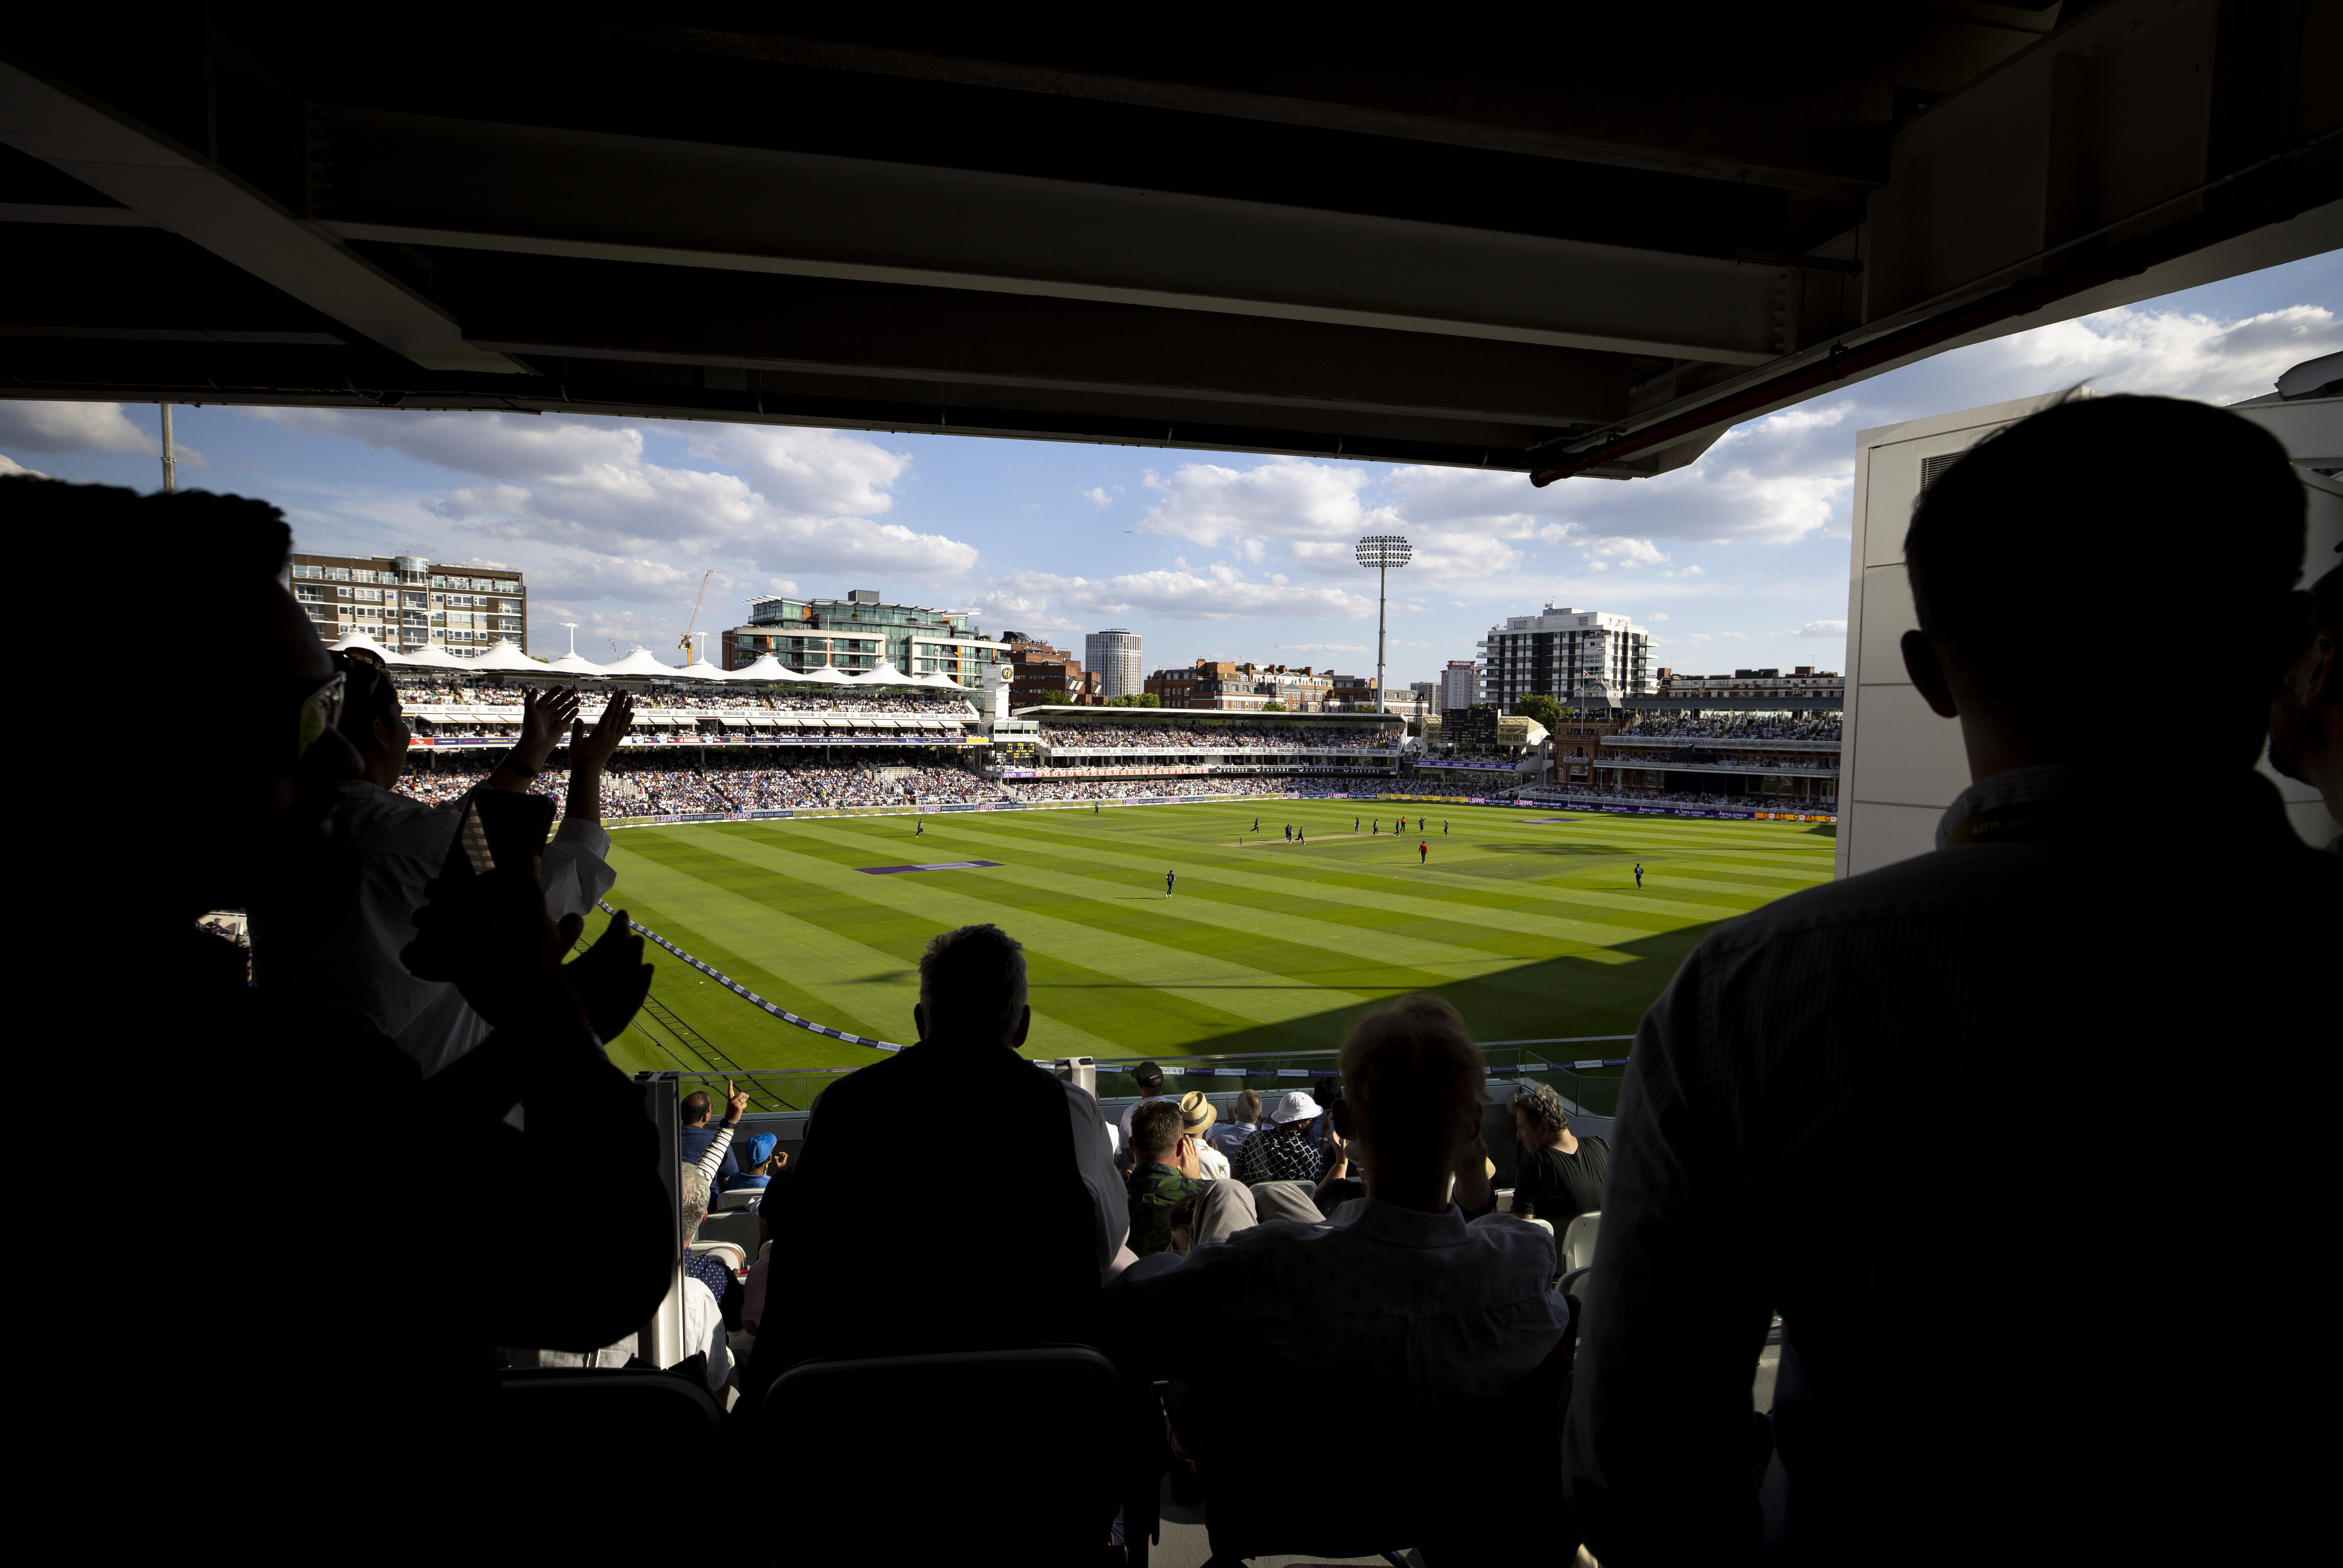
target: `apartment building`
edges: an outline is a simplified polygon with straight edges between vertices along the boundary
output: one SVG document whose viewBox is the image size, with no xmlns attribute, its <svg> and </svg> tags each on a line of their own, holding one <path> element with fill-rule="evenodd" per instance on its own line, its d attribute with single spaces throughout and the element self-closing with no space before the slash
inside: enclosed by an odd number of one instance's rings
<svg viewBox="0 0 2343 1568">
<path fill-rule="evenodd" d="M 1440 713 L 1463 709 L 1472 706 L 1478 697 L 1478 665 L 1473 660 L 1450 660 L 1439 676 L 1432 707 Z"/>
<path fill-rule="evenodd" d="M 1377 689 L 1373 678 L 1342 675 L 1309 667 L 1198 659 L 1192 668 L 1160 669 L 1145 678 L 1144 690 L 1157 697 L 1162 707 L 1236 711 L 1262 711 L 1273 700 L 1288 712 L 1373 710 Z"/>
<path fill-rule="evenodd" d="M 1100 672 L 1084 670 L 1082 662 L 1069 652 L 1032 639 L 1014 639 L 1006 648 L 1011 670 L 1009 696 L 1010 709 L 1039 704 L 1062 702 L 1075 706 L 1097 706 L 1109 697 Z"/>
<path fill-rule="evenodd" d="M 328 641 L 356 630 L 403 654 L 438 645 L 456 657 L 469 657 L 508 638 L 528 652 L 526 587 L 519 570 L 434 563 L 420 556 L 355 557 L 297 553 L 290 557 L 293 594 Z"/>
<path fill-rule="evenodd" d="M 749 599 L 749 623 L 721 633 L 721 666 L 728 669 L 744 668 L 769 652 L 786 668 L 799 671 L 827 667 L 850 674 L 888 664 L 907 675 L 944 674 L 970 689 L 988 689 L 990 667 L 1008 658 L 1007 646 L 975 630 L 971 612 L 886 603 L 879 590 L 854 589 L 843 599 L 803 599 L 770 594 Z"/>
<path fill-rule="evenodd" d="M 1803 707 L 1825 705 L 1836 706 L 1844 699 L 1844 675 L 1810 667 L 1795 667 L 1786 674 L 1777 668 L 1736 669 L 1731 676 L 1694 676 L 1679 674 L 1665 667 L 1658 669 L 1654 697 L 1682 699 L 1687 707 L 1697 707 L 1701 699 L 1746 701 L 1775 699 Z"/>
<path fill-rule="evenodd" d="M 1624 616 L 1548 606 L 1538 615 L 1513 617 L 1493 628 L 1476 646 L 1485 650 L 1486 662 L 1478 685 L 1478 699 L 1508 709 L 1523 696 L 1548 695 L 1566 708 L 1615 708 L 1625 698 L 1647 693 L 1650 688 L 1650 634 Z"/>
<path fill-rule="evenodd" d="M 1141 634 L 1120 628 L 1085 634 L 1084 662 L 1098 676 L 1105 700 L 1141 693 L 1145 678 L 1142 658 Z"/>
</svg>

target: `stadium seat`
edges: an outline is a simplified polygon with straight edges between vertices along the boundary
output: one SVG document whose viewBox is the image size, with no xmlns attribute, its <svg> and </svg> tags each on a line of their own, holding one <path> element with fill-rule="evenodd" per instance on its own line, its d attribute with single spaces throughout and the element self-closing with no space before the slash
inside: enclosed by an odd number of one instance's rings
<svg viewBox="0 0 2343 1568">
<path fill-rule="evenodd" d="M 1443 1412 L 1430 1420 L 1393 1419 L 1374 1442 L 1346 1449 L 1340 1463 L 1312 1466 L 1304 1483 L 1296 1484 L 1292 1430 L 1283 1423 L 1242 1417 L 1213 1425 L 1203 1436 L 1205 1522 L 1215 1563 L 1278 1554 L 1322 1558 L 1367 1557 L 1420 1548 L 1427 1561 L 1561 1566 L 1570 1562 L 1579 1541 L 1565 1511 L 1490 1504 L 1491 1456 L 1496 1455 L 1496 1473 L 1543 1495 L 1559 1476 L 1561 1415 L 1572 1352 L 1567 1335 L 1541 1366 L 1506 1396 Z M 1260 1387 L 1303 1386 L 1265 1367 Z"/>
<path fill-rule="evenodd" d="M 722 1412 L 701 1380 L 657 1370 L 529 1369 L 501 1371 L 493 1411 L 494 1438 L 486 1450 L 498 1456 L 494 1473 L 475 1478 L 496 1496 L 497 1506 L 481 1513 L 482 1545 L 512 1552 L 518 1560 L 545 1560 L 571 1555 L 601 1561 L 629 1560 L 639 1553 L 672 1549 L 675 1524 L 667 1509 L 609 1508 L 579 1502 L 580 1492 L 633 1456 L 714 1453 L 722 1442 Z"/>
<path fill-rule="evenodd" d="M 738 1243 L 727 1241 L 711 1241 L 705 1239 L 692 1242 L 690 1250 L 696 1253 L 711 1253 L 725 1257 L 735 1272 L 739 1272 L 748 1267 L 747 1252 Z"/>
<path fill-rule="evenodd" d="M 1117 1508 L 1134 1489 L 1130 1399 L 1112 1362 L 1088 1345 L 1047 1345 L 1011 1349 L 799 1362 L 771 1384 L 762 1417 L 772 1432 L 789 1436 L 792 1524 L 807 1540 L 829 1540 L 840 1558 L 939 1555 L 980 1528 L 1009 1561 L 1089 1563 L 1101 1560 Z"/>
<path fill-rule="evenodd" d="M 754 1211 L 735 1211 L 710 1214 L 701 1223 L 698 1235 L 702 1241 L 728 1241 L 738 1247 L 745 1257 L 754 1257 L 761 1244 L 762 1237 L 759 1217 Z"/>
<path fill-rule="evenodd" d="M 749 1208 L 764 1196 L 765 1189 L 740 1189 L 719 1193 L 713 1210 L 718 1212 L 735 1211 Z"/>
<path fill-rule="evenodd" d="M 1561 1233 L 1559 1243 L 1560 1263 L 1564 1271 L 1581 1270 L 1594 1263 L 1600 1220 L 1599 1211 L 1574 1216 Z"/>
</svg>

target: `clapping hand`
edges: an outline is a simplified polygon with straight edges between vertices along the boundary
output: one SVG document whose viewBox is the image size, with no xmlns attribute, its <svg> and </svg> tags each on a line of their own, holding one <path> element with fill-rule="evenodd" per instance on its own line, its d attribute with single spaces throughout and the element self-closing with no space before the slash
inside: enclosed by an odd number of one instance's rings
<svg viewBox="0 0 2343 1568">
<path fill-rule="evenodd" d="M 528 689 L 524 693 L 524 710 L 520 737 L 515 750 L 525 764 L 531 769 L 541 769 L 566 730 L 571 727 L 578 711 L 579 697 L 575 689 Z"/>
<path fill-rule="evenodd" d="M 573 714 L 570 724 L 570 759 L 572 768 L 586 768 L 598 770 L 605 768 L 630 726 L 633 709 L 633 695 L 622 690 L 611 694 L 593 730 L 589 734 Z"/>
</svg>

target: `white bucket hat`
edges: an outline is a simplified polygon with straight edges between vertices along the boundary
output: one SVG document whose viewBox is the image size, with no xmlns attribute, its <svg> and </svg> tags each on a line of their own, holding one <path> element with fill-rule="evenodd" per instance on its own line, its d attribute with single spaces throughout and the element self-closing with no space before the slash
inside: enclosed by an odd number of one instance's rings
<svg viewBox="0 0 2343 1568">
<path fill-rule="evenodd" d="M 1295 1091 L 1288 1093 L 1282 1098 L 1272 1116 L 1272 1121 L 1281 1125 L 1316 1119 L 1324 1113 L 1309 1091 Z"/>
</svg>

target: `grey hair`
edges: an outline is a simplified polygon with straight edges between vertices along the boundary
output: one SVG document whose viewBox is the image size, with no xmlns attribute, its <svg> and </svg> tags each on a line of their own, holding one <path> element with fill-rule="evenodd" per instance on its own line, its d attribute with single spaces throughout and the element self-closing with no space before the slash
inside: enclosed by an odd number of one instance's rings
<svg viewBox="0 0 2343 1568">
<path fill-rule="evenodd" d="M 683 1243 L 687 1248 L 698 1239 L 698 1232 L 709 1211 L 711 1197 L 710 1182 L 696 1165 L 680 1166 L 679 1212 Z"/>
<path fill-rule="evenodd" d="M 1566 1131 L 1569 1125 L 1569 1118 L 1564 1100 L 1555 1090 L 1545 1084 L 1532 1081 L 1522 1084 L 1509 1103 L 1511 1109 L 1544 1125 L 1553 1133 Z"/>
<path fill-rule="evenodd" d="M 1235 1096 L 1231 1107 L 1235 1120 L 1250 1123 L 1258 1123 L 1262 1114 L 1262 1098 L 1257 1091 L 1247 1088 Z"/>
</svg>

